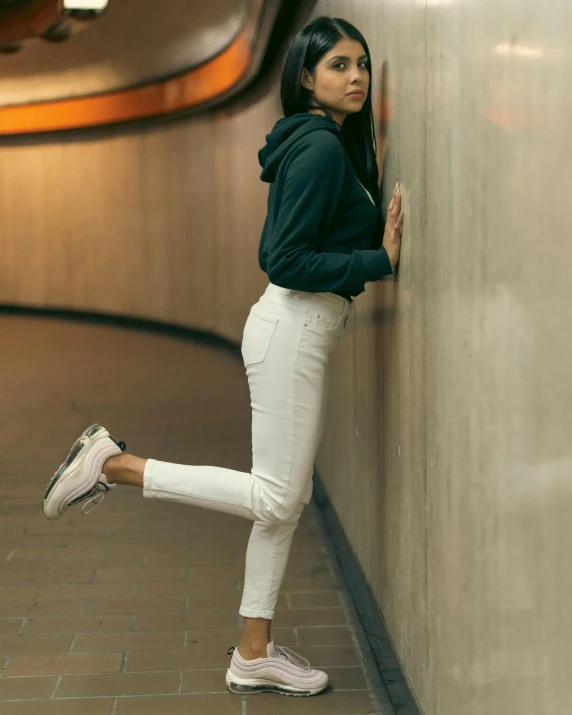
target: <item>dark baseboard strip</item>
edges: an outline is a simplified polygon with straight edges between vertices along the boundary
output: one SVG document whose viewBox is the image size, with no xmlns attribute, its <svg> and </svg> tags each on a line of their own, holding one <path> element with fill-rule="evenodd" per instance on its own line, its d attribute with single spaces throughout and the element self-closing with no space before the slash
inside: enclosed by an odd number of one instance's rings
<svg viewBox="0 0 572 715">
<path fill-rule="evenodd" d="M 348 541 L 340 521 L 333 507 L 318 473 L 314 469 L 314 484 L 313 503 L 318 514 L 323 537 L 332 562 L 347 590 L 346 606 L 364 656 L 364 663 L 374 694 L 382 708 L 383 715 L 420 715 L 421 714 L 404 678 L 381 614 L 361 568 Z"/>
<path fill-rule="evenodd" d="M 34 317 L 50 318 L 87 323 L 109 325 L 139 331 L 149 332 L 184 340 L 190 340 L 231 352 L 240 357 L 240 346 L 235 342 L 218 335 L 201 330 L 160 321 L 99 312 L 52 308 L 33 307 L 4 304 L 0 304 L 0 315 L 16 315 Z"/>
</svg>

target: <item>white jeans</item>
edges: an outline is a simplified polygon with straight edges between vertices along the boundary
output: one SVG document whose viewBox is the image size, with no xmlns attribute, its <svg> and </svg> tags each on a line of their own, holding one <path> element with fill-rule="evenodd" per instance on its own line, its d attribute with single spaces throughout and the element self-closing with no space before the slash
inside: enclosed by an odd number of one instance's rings
<svg viewBox="0 0 572 715">
<path fill-rule="evenodd" d="M 254 523 L 247 549 L 245 583 L 239 613 L 244 616 L 272 619 L 286 566 L 292 538 L 304 506 L 311 498 L 314 461 L 322 437 L 327 395 L 329 357 L 345 330 L 348 316 L 353 310 L 353 303 L 333 293 L 312 293 L 281 288 L 270 283 L 261 298 L 251 309 L 244 328 L 241 350 L 249 384 L 252 412 L 252 472 L 242 472 L 220 467 L 182 465 L 148 459 L 144 472 L 144 496 L 196 505 L 251 519 Z"/>
</svg>

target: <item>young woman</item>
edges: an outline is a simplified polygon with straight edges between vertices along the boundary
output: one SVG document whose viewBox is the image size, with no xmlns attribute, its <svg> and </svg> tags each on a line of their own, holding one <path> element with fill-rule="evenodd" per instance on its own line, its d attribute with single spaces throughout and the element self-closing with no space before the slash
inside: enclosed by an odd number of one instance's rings
<svg viewBox="0 0 572 715">
<path fill-rule="evenodd" d="M 144 497 L 177 501 L 242 516 L 254 522 L 247 550 L 245 583 L 239 612 L 244 618 L 240 642 L 233 652 L 225 682 L 232 693 L 247 693 L 268 690 L 291 695 L 315 695 L 327 686 L 329 676 L 301 662 L 300 656 L 273 643 L 270 628 L 294 532 L 302 511 L 311 498 L 314 459 L 321 439 L 325 412 L 329 357 L 345 330 L 353 298 L 364 291 L 366 283 L 391 273 L 399 258 L 403 217 L 398 187 L 394 191 L 383 232 L 370 87 L 371 62 L 367 43 L 355 27 L 341 19 L 321 16 L 306 25 L 293 40 L 283 66 L 280 95 L 285 116 L 277 121 L 259 154 L 262 180 L 270 183 L 267 214 L 260 243 L 259 263 L 270 279 L 264 294 L 252 307 L 243 331 L 242 352 L 251 394 L 253 467 L 250 474 L 211 466 L 189 466 L 146 459 L 125 453 L 125 443 L 115 441 L 104 427 L 95 424 L 82 434 L 48 485 L 43 504 L 47 519 L 57 519 L 71 505 L 88 499 L 98 504 L 105 493 L 120 484 L 141 487 Z"/>
</svg>

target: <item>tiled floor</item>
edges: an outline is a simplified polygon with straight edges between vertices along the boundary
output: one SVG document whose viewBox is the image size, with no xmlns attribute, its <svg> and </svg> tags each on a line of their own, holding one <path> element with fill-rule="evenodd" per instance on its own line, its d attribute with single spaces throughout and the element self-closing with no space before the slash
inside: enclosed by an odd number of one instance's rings
<svg viewBox="0 0 572 715">
<path fill-rule="evenodd" d="M 251 524 L 247 520 L 176 504 L 145 500 L 136 488 L 121 488 L 108 495 L 94 513 L 84 516 L 74 507 L 57 522 L 47 522 L 40 511 L 45 485 L 82 429 L 95 422 L 101 423 L 134 454 L 180 463 L 213 464 L 244 470 L 250 469 L 250 418 L 248 389 L 239 353 L 172 337 L 111 326 L 35 317 L 0 314 L 1 355 L 0 506 L 0 700 L 1 715 L 156 715 L 195 714 L 280 715 L 362 715 L 378 713 L 330 565 L 310 510 L 306 510 L 295 538 L 273 631 L 277 643 L 290 646 L 330 674 L 333 688 L 314 698 L 294 699 L 269 694 L 241 697 L 225 692 L 228 647 L 236 643 L 245 548 Z"/>
</svg>

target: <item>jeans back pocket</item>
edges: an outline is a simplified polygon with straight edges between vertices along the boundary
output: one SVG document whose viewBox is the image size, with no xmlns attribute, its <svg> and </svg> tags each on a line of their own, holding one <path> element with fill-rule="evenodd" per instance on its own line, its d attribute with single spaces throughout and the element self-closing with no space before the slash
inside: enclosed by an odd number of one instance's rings
<svg viewBox="0 0 572 715">
<path fill-rule="evenodd" d="M 241 350 L 245 367 L 255 363 L 262 362 L 265 358 L 277 325 L 280 318 L 267 315 L 261 313 L 253 306 L 250 312 L 244 327 Z"/>
</svg>

